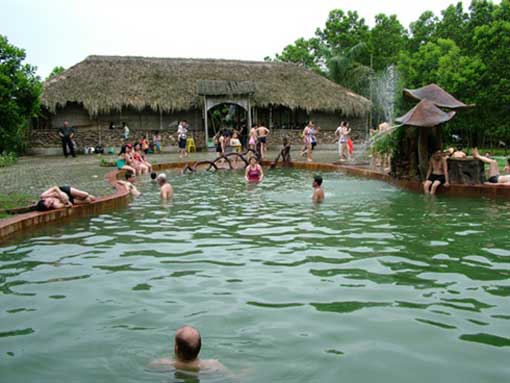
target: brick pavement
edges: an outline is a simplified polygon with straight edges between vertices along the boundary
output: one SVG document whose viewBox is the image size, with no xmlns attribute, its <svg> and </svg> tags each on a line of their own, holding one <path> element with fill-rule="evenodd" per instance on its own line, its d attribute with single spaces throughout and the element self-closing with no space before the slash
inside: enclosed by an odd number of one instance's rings
<svg viewBox="0 0 510 383">
<path fill-rule="evenodd" d="M 33 195 L 35 199 L 41 192 L 54 185 L 70 185 L 98 196 L 109 195 L 113 189 L 105 182 L 104 175 L 114 169 L 113 167 L 99 167 L 100 159 L 103 158 L 110 162 L 114 162 L 118 158 L 114 155 L 81 155 L 75 158 L 70 157 L 66 159 L 62 156 L 33 156 L 21 157 L 15 165 L 0 169 L 0 194 L 6 194 L 14 192 Z M 153 163 L 163 163 L 181 161 L 177 153 L 166 153 L 149 155 L 149 161 Z M 316 151 L 314 155 L 315 162 L 330 162 L 338 159 L 335 151 Z M 202 153 L 192 153 L 183 160 L 191 162 L 197 160 L 212 159 L 216 157 L 214 152 Z M 277 152 L 268 152 L 268 159 L 272 160 L 276 157 Z M 292 153 L 292 158 L 301 160 L 296 149 Z"/>
</svg>

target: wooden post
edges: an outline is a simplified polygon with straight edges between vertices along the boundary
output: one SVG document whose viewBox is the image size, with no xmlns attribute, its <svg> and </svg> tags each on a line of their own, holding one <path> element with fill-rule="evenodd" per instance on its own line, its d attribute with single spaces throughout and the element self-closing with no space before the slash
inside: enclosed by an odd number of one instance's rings
<svg viewBox="0 0 510 383">
<path fill-rule="evenodd" d="M 272 106 L 269 106 L 269 115 L 268 128 L 271 128 L 272 124 Z"/>
<path fill-rule="evenodd" d="M 162 111 L 160 107 L 159 106 L 160 118 L 160 131 L 162 130 L 163 124 L 162 117 L 163 119 L 162 115 Z"/>
<path fill-rule="evenodd" d="M 205 134 L 205 144 L 206 150 L 207 152 L 209 148 L 208 145 L 208 138 L 209 140 L 208 133 L 208 119 L 207 100 L 207 96 L 204 95 L 204 116 Z"/>
<path fill-rule="evenodd" d="M 247 115 L 247 131 L 249 134 L 252 124 L 251 107 L 251 99 L 249 96 L 248 100 Z"/>
<path fill-rule="evenodd" d="M 429 154 L 428 151 L 428 135 L 429 133 L 428 128 L 420 127 L 418 129 L 418 165 L 421 179 L 424 180 L 428 169 Z"/>
</svg>

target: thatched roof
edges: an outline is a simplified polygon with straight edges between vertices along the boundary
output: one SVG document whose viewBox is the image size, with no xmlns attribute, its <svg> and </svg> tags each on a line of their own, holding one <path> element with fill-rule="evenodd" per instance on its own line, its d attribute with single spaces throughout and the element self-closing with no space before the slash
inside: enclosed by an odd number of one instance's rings
<svg viewBox="0 0 510 383">
<path fill-rule="evenodd" d="M 404 115 L 396 119 L 397 123 L 405 125 L 421 127 L 433 127 L 448 121 L 453 118 L 456 113 L 455 111 L 445 112 L 439 108 L 433 103 L 427 100 L 423 100 Z"/>
<path fill-rule="evenodd" d="M 197 80 L 197 93 L 200 95 L 219 96 L 228 95 L 226 96 L 241 95 L 251 95 L 255 93 L 256 89 L 255 83 L 252 81 L 233 81 L 211 80 Z"/>
<path fill-rule="evenodd" d="M 246 81 L 254 83 L 255 92 L 252 97 L 252 105 L 263 107 L 271 105 L 281 105 L 294 109 L 300 108 L 309 111 L 323 111 L 338 112 L 348 116 L 366 114 L 370 107 L 370 101 L 325 78 L 294 64 L 288 63 L 201 59 L 186 59 L 104 56 L 89 56 L 83 61 L 45 82 L 42 99 L 43 105 L 54 113 L 57 107 L 65 106 L 67 102 L 81 103 L 86 110 L 92 115 L 128 107 L 138 110 L 148 108 L 170 112 L 203 107 L 203 100 L 197 89 L 199 81 L 206 80 L 221 81 L 224 85 L 228 82 L 244 87 Z"/>
<path fill-rule="evenodd" d="M 404 89 L 404 95 L 420 101 L 422 100 L 426 100 L 430 101 L 439 107 L 450 109 L 454 109 L 469 108 L 475 105 L 467 105 L 457 99 L 436 84 L 433 83 L 428 85 L 421 88 L 415 89 Z"/>
</svg>

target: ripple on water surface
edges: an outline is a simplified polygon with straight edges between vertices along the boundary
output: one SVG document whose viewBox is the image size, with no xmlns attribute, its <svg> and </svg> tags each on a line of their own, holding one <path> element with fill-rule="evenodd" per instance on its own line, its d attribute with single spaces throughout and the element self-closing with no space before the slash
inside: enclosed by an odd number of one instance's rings
<svg viewBox="0 0 510 383">
<path fill-rule="evenodd" d="M 501 201 L 440 198 L 430 199 L 377 182 L 323 172 L 326 201 L 318 207 L 310 203 L 312 173 L 307 171 L 269 170 L 262 185 L 246 186 L 239 172 L 202 173 L 184 176 L 171 175 L 176 197 L 169 204 L 159 201 L 157 187 L 148 182 L 139 185 L 144 194 L 126 209 L 36 231 L 32 237 L 10 243 L 0 249 L 0 348 L 5 354 L 0 363 L 5 381 L 53 381 L 63 379 L 84 381 L 183 381 L 178 375 L 166 377 L 145 369 L 150 360 L 170 354 L 173 331 L 185 322 L 200 328 L 204 339 L 203 357 L 219 359 L 230 368 L 232 377 L 200 376 L 200 381 L 337 381 L 341 377 L 347 381 L 505 381 L 509 375 L 508 360 L 510 349 L 510 249 L 508 245 L 510 203 Z"/>
</svg>

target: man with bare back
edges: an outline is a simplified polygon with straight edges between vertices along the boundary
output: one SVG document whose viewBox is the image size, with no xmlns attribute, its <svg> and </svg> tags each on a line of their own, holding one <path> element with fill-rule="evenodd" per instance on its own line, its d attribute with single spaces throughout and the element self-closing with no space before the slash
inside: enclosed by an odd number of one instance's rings
<svg viewBox="0 0 510 383">
<path fill-rule="evenodd" d="M 265 155 L 267 150 L 267 137 L 270 133 L 269 129 L 263 126 L 258 124 L 256 129 L 259 145 L 260 143 L 260 159 L 263 160 L 265 159 Z"/>
<path fill-rule="evenodd" d="M 446 160 L 443 156 L 441 151 L 437 149 L 432 155 L 430 159 L 427 173 L 426 180 L 423 185 L 425 194 L 435 194 L 437 189 L 441 184 L 445 187 L 449 187 L 448 167 Z"/>
<path fill-rule="evenodd" d="M 485 163 L 489 164 L 489 173 L 488 184 L 496 184 L 510 186 L 510 175 L 500 175 L 497 161 L 488 157 L 480 155 L 477 148 L 473 148 L 472 153 L 473 158 L 481 161 Z"/>
</svg>

